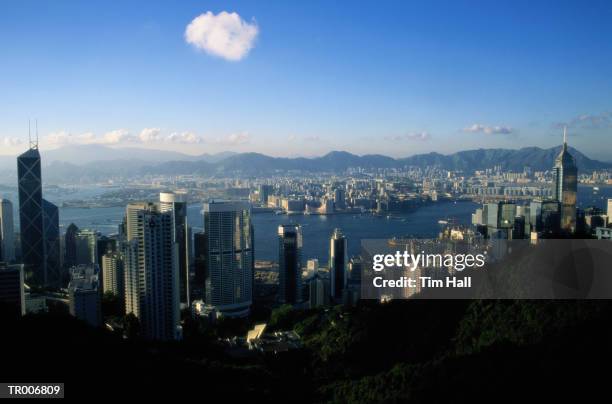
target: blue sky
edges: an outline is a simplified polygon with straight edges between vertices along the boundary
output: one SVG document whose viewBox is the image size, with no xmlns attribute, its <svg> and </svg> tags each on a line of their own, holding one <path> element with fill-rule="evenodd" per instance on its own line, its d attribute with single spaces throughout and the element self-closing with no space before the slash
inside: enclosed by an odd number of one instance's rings
<svg viewBox="0 0 612 404">
<path fill-rule="evenodd" d="M 38 118 L 42 149 L 70 143 L 101 143 L 115 147 L 130 146 L 171 149 L 194 154 L 227 150 L 261 152 L 273 155 L 318 155 L 333 150 L 406 156 L 431 151 L 447 153 L 470 148 L 541 146 L 550 147 L 560 143 L 563 124 L 568 124 L 571 144 L 593 157 L 612 161 L 612 2 L 521 1 L 445 2 L 352 2 L 222 1 L 140 2 L 4 1 L 0 5 L 0 154 L 16 153 L 26 147 L 28 118 Z M 209 11 L 209 17 L 198 20 L 190 41 L 186 35 L 187 25 Z M 239 31 L 232 31 L 228 43 L 223 37 L 237 20 Z"/>
</svg>

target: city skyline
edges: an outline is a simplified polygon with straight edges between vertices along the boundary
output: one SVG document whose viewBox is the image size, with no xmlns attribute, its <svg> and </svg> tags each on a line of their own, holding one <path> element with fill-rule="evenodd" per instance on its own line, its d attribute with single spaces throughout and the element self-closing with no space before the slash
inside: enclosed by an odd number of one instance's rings
<svg viewBox="0 0 612 404">
<path fill-rule="evenodd" d="M 612 7 L 606 2 L 556 4 L 552 10 L 548 5 L 527 3 L 497 4 L 438 2 L 426 5 L 391 3 L 379 8 L 308 3 L 300 5 L 204 2 L 185 2 L 178 5 L 133 3 L 120 7 L 107 7 L 99 14 L 97 4 L 20 2 L 9 4 L 0 18 L 0 45 L 5 57 L 0 72 L 4 110 L 0 116 L 0 139 L 3 154 L 15 155 L 27 146 L 27 120 L 38 119 L 41 151 L 67 144 L 97 144 L 181 151 L 190 154 L 254 151 L 275 156 L 315 156 L 331 150 L 345 150 L 356 154 L 377 153 L 400 157 L 432 151 L 447 154 L 464 149 L 533 146 L 548 148 L 559 144 L 560 127 L 567 124 L 572 145 L 595 159 L 610 160 L 612 145 L 607 141 L 612 127 L 612 92 L 609 19 Z M 29 24 L 19 23 L 27 16 Z"/>
</svg>

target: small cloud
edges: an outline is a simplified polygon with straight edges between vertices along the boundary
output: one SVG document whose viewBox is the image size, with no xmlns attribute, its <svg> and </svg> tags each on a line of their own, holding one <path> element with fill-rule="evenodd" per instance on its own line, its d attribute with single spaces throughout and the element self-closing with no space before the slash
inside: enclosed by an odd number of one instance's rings
<svg viewBox="0 0 612 404">
<path fill-rule="evenodd" d="M 245 21 L 235 12 L 230 13 L 223 11 L 216 15 L 209 11 L 198 16 L 191 21 L 186 28 L 184 35 L 186 42 L 207 53 L 231 61 L 238 61 L 244 58 L 253 47 L 254 43 L 259 31 L 258 27 L 254 20 L 250 23 Z"/>
<path fill-rule="evenodd" d="M 565 125 L 569 128 L 596 129 L 608 128 L 612 128 L 612 111 L 607 111 L 597 114 L 585 114 L 579 115 L 573 118 L 567 122 L 559 122 L 553 123 L 553 128 L 558 129 L 562 129 Z"/>
<path fill-rule="evenodd" d="M 89 144 L 95 142 L 95 135 L 90 132 L 75 135 L 65 130 L 53 132 L 50 133 L 42 139 L 42 143 L 45 143 L 51 145 L 57 145 L 57 146 L 73 144 Z"/>
<path fill-rule="evenodd" d="M 320 136 L 312 135 L 314 136 L 306 136 L 304 139 L 304 141 L 309 142 L 317 142 L 321 141 L 321 140 Z"/>
<path fill-rule="evenodd" d="M 247 132 L 241 132 L 239 133 L 234 133 L 223 137 L 219 137 L 210 141 L 212 143 L 223 145 L 233 146 L 237 145 L 246 144 L 250 142 L 250 134 Z"/>
<path fill-rule="evenodd" d="M 172 132 L 166 139 L 169 143 L 192 144 L 204 143 L 203 139 L 199 136 L 192 132 Z"/>
<path fill-rule="evenodd" d="M 161 129 L 157 128 L 146 128 L 141 131 L 141 132 L 138 137 L 141 142 L 144 143 L 153 143 L 162 140 L 161 131 Z"/>
<path fill-rule="evenodd" d="M 25 142 L 20 138 L 14 137 L 4 137 L 2 141 L 2 144 L 7 147 L 12 147 L 21 145 Z"/>
<path fill-rule="evenodd" d="M 389 136 L 385 137 L 385 140 L 396 142 L 407 141 L 405 140 L 414 141 L 427 141 L 431 139 L 431 135 L 425 131 L 420 132 L 413 132 L 403 135 L 397 135 Z"/>
<path fill-rule="evenodd" d="M 505 126 L 491 126 L 480 124 L 474 124 L 470 126 L 463 129 L 464 132 L 471 133 L 499 134 L 511 134 L 515 131 L 511 127 Z"/>
<path fill-rule="evenodd" d="M 97 139 L 95 143 L 108 144 L 132 143 L 137 141 L 136 137 L 130 134 L 130 132 L 125 129 L 117 129 L 104 134 L 101 139 Z"/>
</svg>

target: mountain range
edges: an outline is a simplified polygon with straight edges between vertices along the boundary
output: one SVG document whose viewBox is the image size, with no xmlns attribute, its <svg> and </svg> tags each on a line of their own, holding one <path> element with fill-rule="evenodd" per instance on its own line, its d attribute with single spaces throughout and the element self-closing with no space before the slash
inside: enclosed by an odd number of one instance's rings
<svg viewBox="0 0 612 404">
<path fill-rule="evenodd" d="M 118 149 L 100 145 L 78 146 L 68 146 L 48 151 L 41 150 L 44 178 L 51 183 L 72 181 L 78 182 L 103 180 L 113 176 L 141 175 L 145 174 L 160 175 L 175 175 L 196 174 L 209 175 L 239 173 L 247 175 L 266 174 L 277 172 L 302 171 L 311 172 L 340 172 L 350 168 L 400 168 L 408 166 L 428 167 L 435 166 L 450 170 L 461 170 L 467 173 L 500 165 L 503 170 L 522 171 L 526 165 L 537 171 L 550 170 L 561 146 L 547 149 L 532 147 L 517 149 L 481 149 L 462 151 L 447 155 L 433 152 L 398 159 L 376 154 L 360 156 L 342 151 L 333 151 L 321 157 L 307 158 L 273 157 L 257 153 L 240 153 L 226 152 L 215 154 L 204 154 L 196 156 L 170 151 L 130 148 Z M 590 172 L 595 170 L 612 168 L 612 163 L 604 162 L 591 159 L 575 149 L 569 148 L 570 152 L 575 158 L 580 172 Z M 15 177 L 15 157 L 0 156 L 0 175 Z"/>
</svg>

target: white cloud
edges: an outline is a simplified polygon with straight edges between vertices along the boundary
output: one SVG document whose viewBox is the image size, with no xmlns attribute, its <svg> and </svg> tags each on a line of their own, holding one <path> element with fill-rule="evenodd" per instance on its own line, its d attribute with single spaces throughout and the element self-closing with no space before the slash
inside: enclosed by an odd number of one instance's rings
<svg viewBox="0 0 612 404">
<path fill-rule="evenodd" d="M 13 137 L 4 137 L 2 141 L 2 144 L 7 147 L 11 147 L 18 146 L 24 143 L 24 142 L 21 138 Z"/>
<path fill-rule="evenodd" d="M 427 141 L 431 139 L 431 135 L 426 131 L 422 131 L 420 132 L 413 132 L 403 135 L 397 135 L 389 136 L 385 137 L 385 141 L 386 140 L 394 142 L 398 142 L 407 140 L 414 141 Z"/>
<path fill-rule="evenodd" d="M 109 144 L 117 144 L 124 143 L 133 142 L 137 139 L 125 129 L 117 129 L 104 134 L 101 139 L 97 139 L 96 143 Z"/>
<path fill-rule="evenodd" d="M 238 61 L 244 58 L 253 47 L 254 43 L 259 31 L 257 24 L 253 21 L 250 23 L 245 21 L 235 12 L 230 13 L 223 11 L 216 15 L 209 11 L 198 16 L 192 20 L 186 28 L 184 35 L 186 42 L 207 53 L 231 61 Z"/>
<path fill-rule="evenodd" d="M 42 138 L 42 143 L 59 146 L 71 144 L 88 144 L 95 143 L 96 139 L 94 134 L 90 132 L 74 135 L 70 132 L 63 130 L 58 131 L 49 133 L 46 137 Z"/>
<path fill-rule="evenodd" d="M 192 132 L 172 132 L 166 139 L 167 141 L 172 143 L 189 144 L 193 144 L 204 143 L 204 140 L 199 136 Z"/>
<path fill-rule="evenodd" d="M 146 143 L 153 143 L 162 140 L 161 129 L 157 128 L 144 128 L 140 133 L 138 137 L 141 142 Z"/>
<path fill-rule="evenodd" d="M 612 111 L 606 111 L 601 113 L 595 114 L 584 114 L 577 116 L 573 118 L 568 122 L 557 122 L 553 124 L 553 127 L 557 129 L 563 128 L 565 126 L 572 128 L 593 129 L 597 129 L 608 128 L 612 127 Z"/>
<path fill-rule="evenodd" d="M 470 126 L 463 129 L 464 132 L 471 133 L 499 134 L 509 134 L 513 133 L 513 128 L 506 126 L 491 126 L 480 124 L 474 124 Z"/>
</svg>

